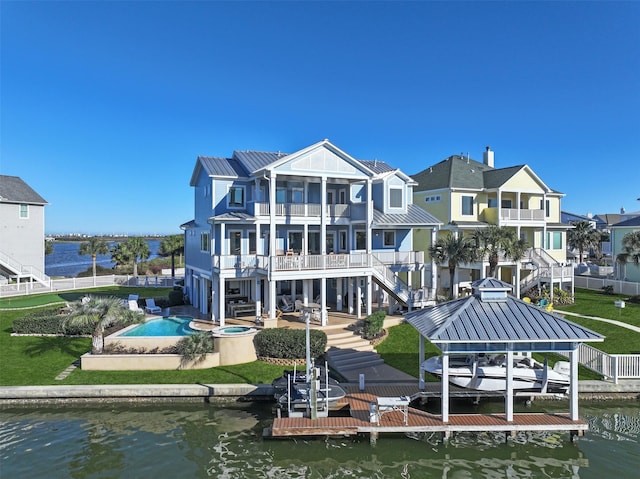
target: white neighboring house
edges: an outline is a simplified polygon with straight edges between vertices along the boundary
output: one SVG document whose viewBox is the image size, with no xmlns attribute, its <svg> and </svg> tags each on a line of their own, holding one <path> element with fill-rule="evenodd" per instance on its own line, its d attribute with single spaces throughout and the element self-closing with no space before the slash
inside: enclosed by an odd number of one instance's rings
<svg viewBox="0 0 640 479">
<path fill-rule="evenodd" d="M 44 248 L 45 234 L 44 230 L 45 220 L 45 214 L 44 207 L 49 203 L 19 177 L 13 176 L 0 175 L 0 282 L 6 282 L 10 279 L 21 281 L 36 281 L 48 285 L 49 279 L 45 274 L 45 255 Z"/>
</svg>

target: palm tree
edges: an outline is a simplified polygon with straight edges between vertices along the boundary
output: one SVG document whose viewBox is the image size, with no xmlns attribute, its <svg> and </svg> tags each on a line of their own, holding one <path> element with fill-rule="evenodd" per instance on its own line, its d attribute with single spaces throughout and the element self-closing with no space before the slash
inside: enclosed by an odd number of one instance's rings
<svg viewBox="0 0 640 479">
<path fill-rule="evenodd" d="M 625 234 L 622 239 L 622 252 L 616 256 L 616 261 L 622 264 L 625 264 L 630 261 L 636 265 L 640 265 L 640 231 L 636 231 Z"/>
<path fill-rule="evenodd" d="M 132 262 L 132 253 L 128 249 L 126 243 L 116 243 L 111 249 L 111 257 L 113 262 L 115 262 L 116 266 L 123 266 L 128 264 Z"/>
<path fill-rule="evenodd" d="M 514 229 L 506 227 L 500 227 L 496 225 L 490 225 L 489 227 L 476 230 L 472 235 L 477 251 L 477 258 L 486 258 L 489 263 L 489 277 L 495 277 L 499 260 L 501 255 L 507 259 L 514 262 L 518 262 L 525 256 L 528 246 L 525 240 L 518 238 Z"/>
<path fill-rule="evenodd" d="M 439 265 L 447 263 L 450 275 L 450 298 L 453 299 L 454 295 L 454 280 L 456 268 L 460 264 L 470 262 L 476 260 L 475 245 L 470 239 L 463 236 L 456 237 L 450 232 L 448 236 L 439 238 L 434 244 L 429 247 L 429 252 L 434 262 Z"/>
<path fill-rule="evenodd" d="M 120 324 L 125 325 L 144 321 L 144 314 L 132 311 L 125 307 L 121 299 L 116 297 L 101 297 L 89 296 L 81 301 L 73 303 L 71 313 L 66 317 L 62 323 L 63 330 L 68 325 L 73 325 L 82 326 L 89 325 L 94 328 L 92 335 L 92 354 L 99 354 L 103 352 L 104 346 L 104 332 L 106 328 Z"/>
<path fill-rule="evenodd" d="M 165 237 L 161 242 L 159 252 L 160 256 L 171 256 L 171 274 L 172 278 L 175 278 L 175 255 L 184 253 L 184 235 L 171 235 Z"/>
<path fill-rule="evenodd" d="M 590 248 L 597 248 L 600 241 L 600 233 L 595 229 L 592 226 L 588 221 L 579 221 L 572 223 L 575 227 L 567 232 L 567 241 L 569 248 L 576 249 L 579 251 L 579 262 L 583 263 L 583 253 Z"/>
<path fill-rule="evenodd" d="M 89 240 L 80 244 L 79 250 L 78 254 L 81 256 L 90 255 L 92 260 L 93 277 L 97 276 L 96 275 L 96 260 L 98 254 L 107 254 L 109 251 L 109 247 L 106 241 L 96 236 L 89 238 Z"/>
<path fill-rule="evenodd" d="M 132 237 L 125 241 L 126 242 L 116 244 L 112 249 L 112 259 L 118 264 L 123 265 L 129 263 L 133 263 L 133 275 L 138 276 L 137 267 L 138 262 L 146 259 L 150 256 L 150 252 L 148 244 L 142 237 Z"/>
</svg>

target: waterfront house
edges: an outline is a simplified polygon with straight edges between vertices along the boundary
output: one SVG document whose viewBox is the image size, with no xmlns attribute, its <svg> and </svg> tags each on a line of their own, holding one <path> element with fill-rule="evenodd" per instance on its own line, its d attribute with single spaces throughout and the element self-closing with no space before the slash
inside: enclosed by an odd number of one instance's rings
<svg viewBox="0 0 640 479">
<path fill-rule="evenodd" d="M 0 281 L 5 282 L 11 279 L 18 281 L 36 281 L 48 285 L 49 279 L 45 274 L 44 246 L 45 236 L 45 206 L 48 202 L 19 177 L 13 176 L 0 175 Z"/>
<path fill-rule="evenodd" d="M 445 224 L 437 234 L 468 235 L 491 224 L 515 229 L 518 237 L 523 239 L 531 246 L 525 258 L 517 264 L 502 257 L 498 265 L 497 278 L 514 285 L 518 296 L 534 286 L 553 285 L 573 289 L 572 267 L 566 266 L 566 231 L 572 226 L 561 223 L 561 198 L 565 195 L 551 188 L 527 165 L 521 165 L 496 168 L 494 164 L 494 152 L 487 146 L 482 162 L 473 160 L 467 155 L 453 155 L 411 176 L 418 183 L 414 188 L 414 202 Z M 472 282 L 487 276 L 488 264 L 487 260 L 461 265 L 454 280 L 454 292 L 456 296 L 459 283 L 469 286 Z M 425 251 L 437 238 L 436 232 L 420 230 L 416 234 L 415 243 L 425 247 Z M 446 265 L 442 265 L 437 274 L 440 278 L 437 283 L 448 288 L 449 278 Z"/>
<path fill-rule="evenodd" d="M 624 236 L 631 233 L 636 233 L 640 232 L 640 216 L 635 216 L 631 218 L 613 225 L 609 227 L 612 247 L 612 257 L 614 261 L 615 269 L 615 278 L 621 280 L 633 282 L 640 282 L 640 265 L 636 264 L 630 260 L 625 263 L 621 263 L 616 260 L 618 254 L 622 253 L 622 244 Z"/>
<path fill-rule="evenodd" d="M 326 324 L 328 308 L 361 317 L 371 313 L 372 302 L 410 309 L 424 306 L 433 299 L 429 266 L 425 267 L 423 251 L 415 247 L 412 233 L 415 228 L 437 229 L 440 222 L 427 212 L 413 204 L 414 181 L 402 171 L 377 160 L 368 161 L 358 160 L 325 140 L 290 154 L 280 152 L 236 151 L 229 157 L 199 156 L 190 183 L 194 190 L 194 218 L 181 226 L 185 233 L 185 283 L 190 300 L 200 311 L 223 325 L 226 318 L 238 315 L 255 315 L 257 320 L 273 321 L 281 311 L 291 311 L 312 306 L 320 324 Z"/>
</svg>

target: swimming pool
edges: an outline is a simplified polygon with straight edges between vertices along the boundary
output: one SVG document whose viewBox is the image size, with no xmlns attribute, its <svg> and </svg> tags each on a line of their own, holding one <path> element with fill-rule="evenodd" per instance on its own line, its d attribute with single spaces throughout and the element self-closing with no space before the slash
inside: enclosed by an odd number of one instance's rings
<svg viewBox="0 0 640 479">
<path fill-rule="evenodd" d="M 168 336 L 188 336 L 197 332 L 188 326 L 194 318 L 183 316 L 170 316 L 163 318 L 153 319 L 141 324 L 128 328 L 121 332 L 118 336 L 123 337 L 159 336 L 163 337 Z"/>
</svg>

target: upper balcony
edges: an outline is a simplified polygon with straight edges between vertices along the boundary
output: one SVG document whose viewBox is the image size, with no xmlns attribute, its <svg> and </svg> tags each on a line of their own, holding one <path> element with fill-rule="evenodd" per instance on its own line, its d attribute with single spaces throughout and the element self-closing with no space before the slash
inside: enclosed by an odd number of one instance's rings
<svg viewBox="0 0 640 479">
<path fill-rule="evenodd" d="M 320 218 L 322 211 L 322 205 L 315 203 L 276 203 L 275 208 L 275 217 L 301 217 Z M 351 218 L 353 209 L 352 205 L 346 204 L 326 204 L 325 216 L 331 218 Z M 269 203 L 263 202 L 254 202 L 254 213 L 256 217 L 266 217 L 270 216 L 270 207 Z"/>
<path fill-rule="evenodd" d="M 545 211 L 541 209 L 518 209 L 508 208 L 488 207 L 483 210 L 483 215 L 484 221 L 493 224 L 498 224 L 506 222 L 523 222 L 521 223 L 541 222 L 545 222 Z"/>
</svg>

